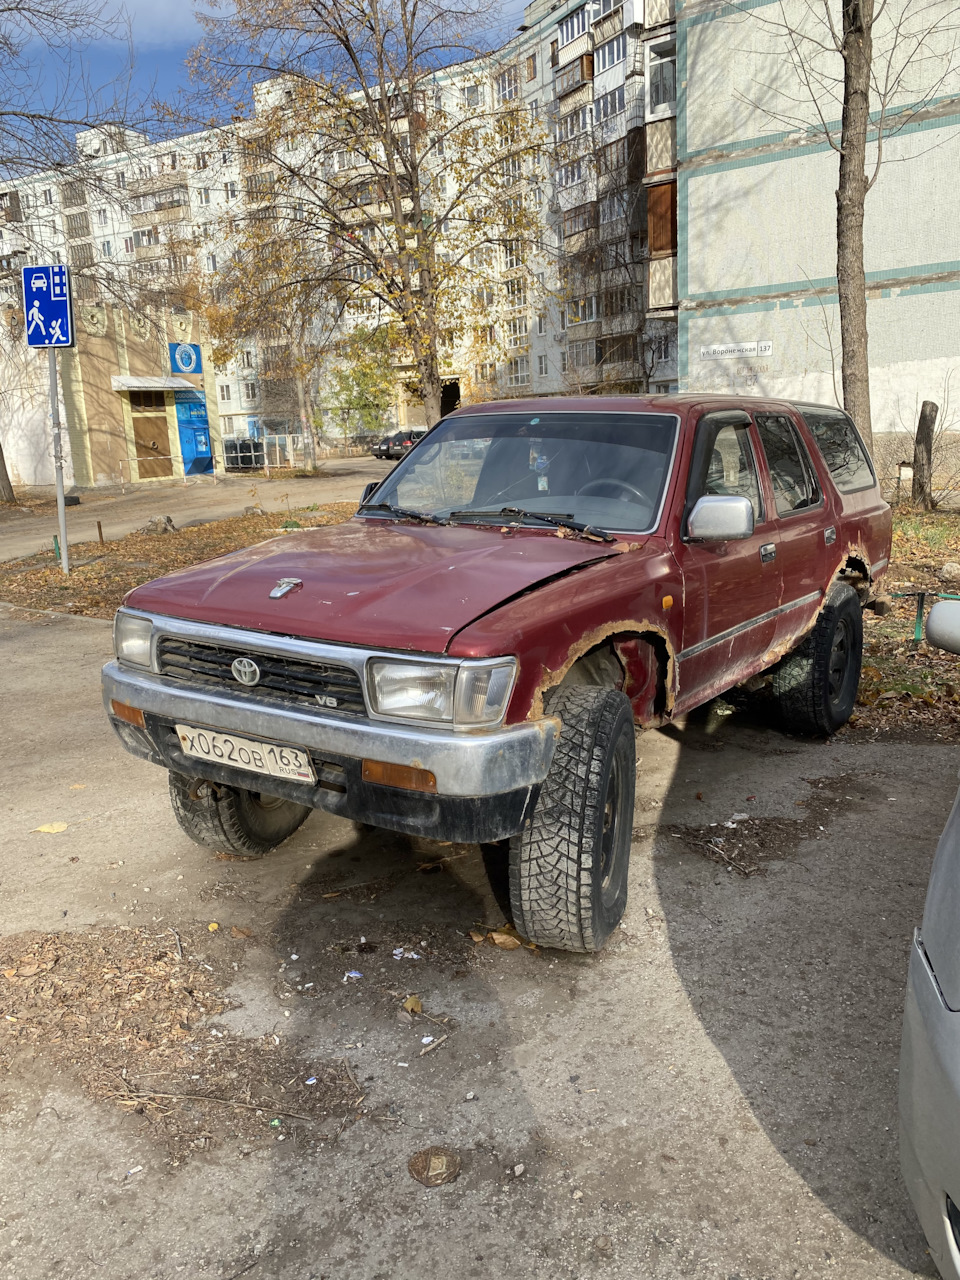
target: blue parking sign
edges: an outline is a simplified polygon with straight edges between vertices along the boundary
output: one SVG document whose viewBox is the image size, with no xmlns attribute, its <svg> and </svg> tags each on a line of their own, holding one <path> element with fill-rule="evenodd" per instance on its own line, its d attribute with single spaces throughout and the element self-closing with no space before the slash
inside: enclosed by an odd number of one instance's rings
<svg viewBox="0 0 960 1280">
<path fill-rule="evenodd" d="M 73 342 L 72 306 L 69 271 L 65 264 L 22 268 L 26 332 L 28 346 L 36 348 L 69 347 Z"/>
</svg>

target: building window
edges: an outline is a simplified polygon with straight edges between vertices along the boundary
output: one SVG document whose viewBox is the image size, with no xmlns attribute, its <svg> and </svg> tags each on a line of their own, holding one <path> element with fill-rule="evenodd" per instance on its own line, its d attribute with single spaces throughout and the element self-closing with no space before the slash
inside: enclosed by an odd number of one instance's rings
<svg viewBox="0 0 960 1280">
<path fill-rule="evenodd" d="M 558 97 L 575 90 L 579 86 L 592 80 L 593 76 L 593 55 L 585 54 L 557 72 L 555 80 L 555 92 Z"/>
<path fill-rule="evenodd" d="M 237 183 L 232 181 L 226 183 L 224 188 L 227 201 L 234 201 L 237 197 Z"/>
<path fill-rule="evenodd" d="M 626 34 L 622 32 L 612 39 L 599 46 L 595 52 L 595 72 L 599 73 L 623 61 L 626 56 Z"/>
<path fill-rule="evenodd" d="M 102 242 L 100 247 L 102 256 L 107 258 L 112 256 L 112 243 L 109 239 Z"/>
<path fill-rule="evenodd" d="M 226 403 L 231 401 L 231 387 L 227 384 L 221 384 L 219 387 L 219 398 L 221 402 Z"/>
<path fill-rule="evenodd" d="M 515 100 L 519 95 L 519 80 L 518 69 L 514 66 L 506 69 L 497 76 L 496 81 L 497 98 L 498 104 L 502 105 L 507 102 Z"/>
<path fill-rule="evenodd" d="M 250 350 L 243 350 L 241 358 L 241 363 L 244 368 L 253 368 L 254 361 L 253 360 L 253 352 Z"/>
<path fill-rule="evenodd" d="M 478 382 L 487 382 L 492 381 L 495 376 L 495 364 L 492 362 L 483 362 L 476 367 L 476 378 Z"/>
<path fill-rule="evenodd" d="M 565 311 L 567 324 L 572 325 L 594 321 L 597 317 L 598 313 L 596 296 L 592 295 L 570 301 L 566 305 Z"/>
<path fill-rule="evenodd" d="M 107 225 L 107 212 L 105 208 L 101 208 L 96 211 L 96 217 L 97 225 L 103 226 Z"/>
<path fill-rule="evenodd" d="M 463 106 L 470 109 L 477 108 L 482 105 L 483 95 L 482 87 L 478 84 L 471 84 L 463 87 L 461 91 L 462 101 Z"/>
<path fill-rule="evenodd" d="M 526 78 L 527 82 L 535 80 L 537 75 L 537 54 L 533 53 L 526 57 Z"/>
<path fill-rule="evenodd" d="M 570 163 L 558 167 L 555 176 L 557 188 L 563 188 L 574 185 L 582 181 L 584 177 L 584 163 L 582 159 L 578 159 Z"/>
<path fill-rule="evenodd" d="M 505 263 L 507 270 L 519 268 L 522 265 L 524 260 L 523 245 L 521 241 L 504 241 Z"/>
<path fill-rule="evenodd" d="M 669 335 L 660 335 L 654 337 L 650 343 L 650 349 L 657 364 L 669 361 L 671 344 Z"/>
<path fill-rule="evenodd" d="M 243 398 L 246 400 L 252 400 L 256 399 L 257 393 L 257 387 L 255 382 L 247 381 L 243 383 Z"/>
<path fill-rule="evenodd" d="M 661 117 L 676 114 L 676 43 L 674 39 L 660 44 L 651 44 L 647 46 L 648 68 L 646 79 L 648 99 L 647 106 L 648 115 Z"/>
<path fill-rule="evenodd" d="M 213 272 L 217 271 L 217 257 L 215 253 L 207 254 L 206 262 L 208 271 Z"/>
<path fill-rule="evenodd" d="M 199 205 L 210 205 L 210 188 L 200 188 L 197 192 L 197 200 Z"/>
<path fill-rule="evenodd" d="M 543 335 L 546 331 L 546 316 L 540 313 L 537 317 L 537 331 L 539 335 Z"/>
<path fill-rule="evenodd" d="M 560 367 L 561 373 L 566 373 L 568 369 L 568 353 L 565 351 L 561 351 L 560 356 Z"/>
<path fill-rule="evenodd" d="M 505 380 L 508 387 L 514 387 L 529 384 L 530 380 L 529 358 L 525 356 L 511 359 L 506 362 L 506 376 Z"/>
<path fill-rule="evenodd" d="M 197 154 L 196 159 L 196 167 L 199 171 L 207 168 L 209 163 L 209 153 L 202 152 Z"/>
<path fill-rule="evenodd" d="M 222 435 L 233 436 L 235 432 L 235 419 L 231 416 L 219 416 L 219 422 Z"/>
<path fill-rule="evenodd" d="M 565 212 L 563 216 L 562 228 L 564 237 L 571 236 L 592 228 L 596 225 L 597 206 L 593 203 L 587 203 L 575 207 Z"/>
<path fill-rule="evenodd" d="M 593 339 L 569 343 L 568 356 L 569 364 L 575 367 L 593 367 L 596 363 L 596 343 Z"/>
<path fill-rule="evenodd" d="M 538 363 L 538 376 L 547 376 L 549 371 L 548 368 L 548 357 L 545 355 L 539 355 L 537 359 Z"/>
<path fill-rule="evenodd" d="M 124 237 L 124 253 L 133 253 L 135 246 L 133 237 Z"/>
<path fill-rule="evenodd" d="M 527 304 L 527 294 L 526 281 L 522 279 L 512 279 L 506 281 L 504 287 L 507 307 L 513 310 L 525 308 Z"/>
<path fill-rule="evenodd" d="M 167 160 L 170 171 L 176 171 L 178 161 L 176 151 L 168 154 Z"/>
<path fill-rule="evenodd" d="M 602 17 L 620 7 L 624 0 L 600 0 L 600 16 Z"/>
<path fill-rule="evenodd" d="M 528 346 L 528 322 L 526 316 L 519 316 L 509 320 L 507 326 L 507 346 L 512 348 Z"/>
<path fill-rule="evenodd" d="M 587 30 L 587 7 L 583 6 L 566 17 L 558 26 L 559 44 L 562 48 Z"/>
<path fill-rule="evenodd" d="M 52 205 L 53 201 L 53 196 L 52 189 L 43 189 L 42 197 L 44 205 Z"/>
<path fill-rule="evenodd" d="M 627 158 L 627 138 L 621 138 L 603 146 L 600 153 L 600 161 L 599 165 L 600 171 L 609 174 L 617 173 L 626 166 Z"/>
<path fill-rule="evenodd" d="M 116 185 L 118 189 L 125 190 L 127 185 L 126 173 L 122 171 L 118 171 L 115 177 Z"/>
<path fill-rule="evenodd" d="M 625 206 L 626 198 L 624 193 L 615 192 L 600 198 L 598 209 L 599 225 L 606 225 L 625 217 Z"/>
<path fill-rule="evenodd" d="M 594 103 L 594 115 L 596 123 L 602 123 L 613 116 L 625 111 L 625 87 L 621 85 L 597 98 Z"/>
<path fill-rule="evenodd" d="M 157 227 L 141 229 L 134 232 L 134 248 L 153 247 L 159 245 L 159 235 Z"/>
</svg>

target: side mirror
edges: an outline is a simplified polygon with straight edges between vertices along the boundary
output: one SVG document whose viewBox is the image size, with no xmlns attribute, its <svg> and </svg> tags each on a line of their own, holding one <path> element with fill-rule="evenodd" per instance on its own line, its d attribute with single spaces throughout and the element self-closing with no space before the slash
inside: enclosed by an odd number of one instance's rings
<svg viewBox="0 0 960 1280">
<path fill-rule="evenodd" d="M 754 530 L 754 514 L 751 502 L 743 496 L 710 495 L 701 497 L 696 503 L 687 521 L 687 535 L 691 540 L 712 541 L 742 540 L 750 537 Z"/>
<path fill-rule="evenodd" d="M 360 502 L 361 506 L 366 503 L 378 486 L 379 481 L 371 481 L 366 484 L 363 490 Z"/>
<path fill-rule="evenodd" d="M 940 600 L 933 605 L 928 616 L 926 626 L 926 637 L 929 644 L 936 647 L 955 654 L 960 653 L 960 601 Z"/>
</svg>

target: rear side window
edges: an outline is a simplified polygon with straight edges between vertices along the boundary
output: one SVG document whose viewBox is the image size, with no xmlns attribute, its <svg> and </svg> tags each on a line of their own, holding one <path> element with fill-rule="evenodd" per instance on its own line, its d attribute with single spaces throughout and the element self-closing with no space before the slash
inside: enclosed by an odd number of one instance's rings
<svg viewBox="0 0 960 1280">
<path fill-rule="evenodd" d="M 802 409 L 801 413 L 817 444 L 838 490 L 844 494 L 872 486 L 875 481 L 869 458 L 852 421 L 843 412 L 826 409 Z"/>
<path fill-rule="evenodd" d="M 807 451 L 793 423 L 784 415 L 757 415 L 755 419 L 769 467 L 777 512 L 781 516 L 816 506 L 821 500 L 819 486 Z"/>
</svg>

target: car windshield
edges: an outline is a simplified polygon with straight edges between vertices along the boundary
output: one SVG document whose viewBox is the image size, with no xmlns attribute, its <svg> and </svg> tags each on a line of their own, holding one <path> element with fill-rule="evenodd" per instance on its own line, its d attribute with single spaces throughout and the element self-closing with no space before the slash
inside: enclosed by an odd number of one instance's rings
<svg viewBox="0 0 960 1280">
<path fill-rule="evenodd" d="M 543 412 L 536 413 L 502 413 L 466 414 L 445 419 L 408 455 L 376 492 L 376 503 L 442 518 L 495 521 L 504 507 L 565 517 L 607 530 L 648 531 L 656 523 L 674 449 L 678 422 L 676 415 L 619 411 Z"/>
</svg>

